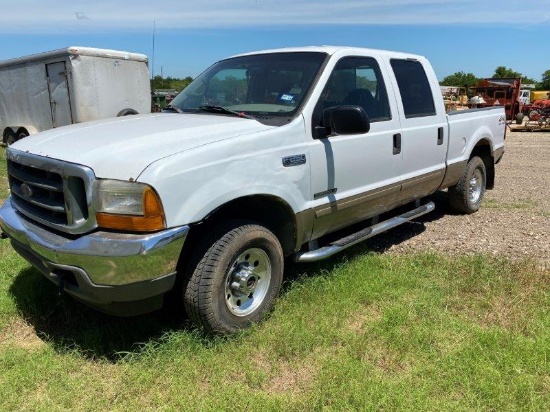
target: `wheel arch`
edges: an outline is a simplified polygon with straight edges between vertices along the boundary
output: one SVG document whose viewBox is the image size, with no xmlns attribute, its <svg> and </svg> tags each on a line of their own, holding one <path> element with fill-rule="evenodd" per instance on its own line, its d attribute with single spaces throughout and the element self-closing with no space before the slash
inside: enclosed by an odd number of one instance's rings
<svg viewBox="0 0 550 412">
<path fill-rule="evenodd" d="M 2 132 L 2 140 L 4 144 L 7 137 L 10 133 L 17 138 L 22 138 L 22 135 L 28 136 L 34 134 L 38 133 L 38 130 L 34 126 L 26 125 L 22 125 L 18 126 L 6 126 Z"/>
<path fill-rule="evenodd" d="M 295 251 L 298 241 L 302 237 L 303 229 L 300 227 L 299 220 L 290 205 L 282 199 L 271 195 L 251 195 L 234 199 L 218 207 L 208 215 L 200 222 L 192 225 L 186 244 L 193 248 L 207 232 L 223 222 L 240 219 L 252 221 L 256 223 L 264 226 L 274 233 L 281 244 L 285 256 L 289 255 Z M 189 253 L 184 253 L 187 257 Z M 183 247 L 185 252 L 186 246 Z"/>
<path fill-rule="evenodd" d="M 129 108 L 125 108 L 118 112 L 117 117 L 125 116 L 130 115 L 135 115 L 140 114 L 135 109 Z"/>
</svg>

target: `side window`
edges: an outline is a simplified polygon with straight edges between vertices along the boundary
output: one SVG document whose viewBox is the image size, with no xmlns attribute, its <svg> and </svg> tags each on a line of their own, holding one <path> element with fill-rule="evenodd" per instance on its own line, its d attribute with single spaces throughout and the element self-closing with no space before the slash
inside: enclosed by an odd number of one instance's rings
<svg viewBox="0 0 550 412">
<path fill-rule="evenodd" d="M 434 100 L 429 82 L 423 67 L 420 62 L 412 60 L 403 60 L 391 59 L 391 65 L 393 70 L 398 84 L 404 109 L 405 118 L 423 117 L 436 115 Z"/>
<path fill-rule="evenodd" d="M 347 57 L 340 60 L 336 65 L 327 83 L 316 108 L 316 112 L 321 115 L 323 109 L 343 105 L 357 105 L 364 108 L 369 118 L 370 122 L 382 121 L 391 119 L 391 116 L 386 89 L 377 61 L 373 58 L 365 57 Z"/>
</svg>

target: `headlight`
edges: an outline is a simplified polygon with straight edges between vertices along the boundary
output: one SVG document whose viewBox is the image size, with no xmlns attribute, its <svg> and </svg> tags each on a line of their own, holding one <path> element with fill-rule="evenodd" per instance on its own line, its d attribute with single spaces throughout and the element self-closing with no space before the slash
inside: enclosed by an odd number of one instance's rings
<svg viewBox="0 0 550 412">
<path fill-rule="evenodd" d="M 96 213 L 96 219 L 99 226 L 105 228 L 144 232 L 160 230 L 166 228 L 165 224 L 164 213 L 161 201 L 155 191 L 148 185 L 141 183 L 111 180 L 100 180 L 96 182 L 94 194 L 94 205 Z"/>
</svg>

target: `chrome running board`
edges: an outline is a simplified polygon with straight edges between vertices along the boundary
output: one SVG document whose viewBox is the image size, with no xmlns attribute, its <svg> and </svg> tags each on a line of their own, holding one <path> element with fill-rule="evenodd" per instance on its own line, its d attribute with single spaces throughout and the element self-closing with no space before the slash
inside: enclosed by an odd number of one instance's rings
<svg viewBox="0 0 550 412">
<path fill-rule="evenodd" d="M 435 204 L 431 201 L 415 209 L 369 227 L 343 238 L 328 245 L 311 251 L 299 252 L 295 255 L 295 262 L 311 262 L 321 260 L 329 257 L 359 243 L 381 233 L 421 216 L 431 212 L 435 209 Z"/>
</svg>

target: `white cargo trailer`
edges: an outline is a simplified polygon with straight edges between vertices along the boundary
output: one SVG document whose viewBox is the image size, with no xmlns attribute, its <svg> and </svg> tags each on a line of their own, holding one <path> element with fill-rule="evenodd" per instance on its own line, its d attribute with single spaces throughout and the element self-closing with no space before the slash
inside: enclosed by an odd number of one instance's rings
<svg viewBox="0 0 550 412">
<path fill-rule="evenodd" d="M 148 65 L 148 60 L 146 55 L 121 51 L 74 46 L 67 48 L 18 58 L 0 62 L 0 132 L 2 132 L 2 142 L 8 145 L 25 136 L 45 130 L 70 124 L 130 114 L 147 113 L 151 112 L 151 98 Z"/>
</svg>

